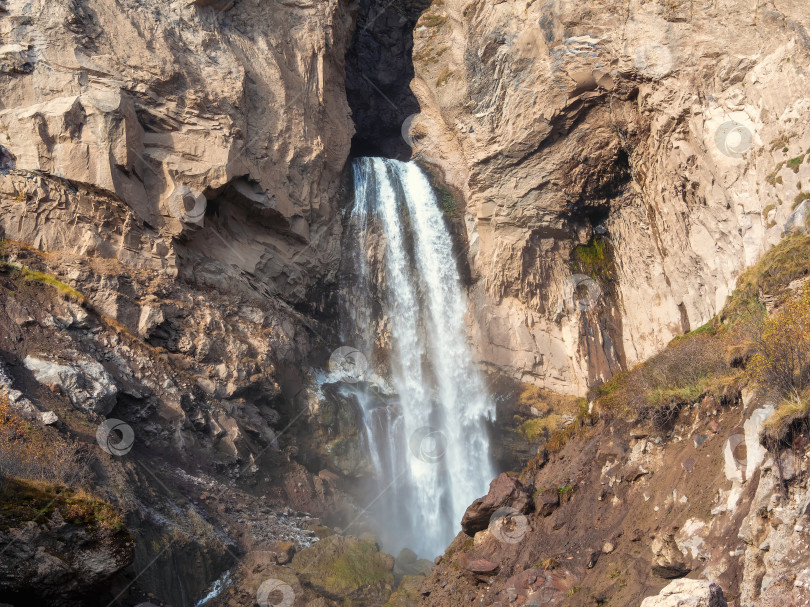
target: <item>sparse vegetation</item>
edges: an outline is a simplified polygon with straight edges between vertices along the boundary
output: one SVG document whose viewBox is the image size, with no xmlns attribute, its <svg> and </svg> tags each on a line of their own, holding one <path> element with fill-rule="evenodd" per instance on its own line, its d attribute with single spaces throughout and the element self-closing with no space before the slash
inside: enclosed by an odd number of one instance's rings
<svg viewBox="0 0 810 607">
<path fill-rule="evenodd" d="M 764 426 L 763 433 L 766 444 L 779 447 L 779 445 L 792 446 L 794 430 L 798 430 L 806 436 L 810 434 L 810 392 L 806 391 L 804 393 L 795 395 L 791 398 L 783 400 L 779 406 Z"/>
<path fill-rule="evenodd" d="M 574 248 L 572 256 L 572 269 L 576 272 L 590 276 L 596 280 L 609 281 L 612 279 L 612 256 L 609 244 L 606 239 L 598 236 L 594 236 L 587 245 L 579 245 Z"/>
<path fill-rule="evenodd" d="M 60 436 L 57 431 L 39 427 L 26 421 L 11 407 L 7 393 L 0 393 L 0 478 L 11 477 L 39 482 L 52 483 L 69 486 L 79 486 L 85 482 L 88 474 L 87 455 L 79 443 Z"/>
<path fill-rule="evenodd" d="M 794 173 L 798 173 L 799 169 L 805 158 L 805 154 L 801 154 L 803 155 L 798 156 L 787 161 L 787 165 Z"/>
<path fill-rule="evenodd" d="M 445 85 L 450 79 L 453 75 L 453 72 L 449 68 L 445 67 L 439 75 L 436 81 L 436 86 L 441 87 Z"/>
<path fill-rule="evenodd" d="M 572 438 L 586 436 L 589 426 L 593 424 L 593 418 L 589 411 L 587 401 L 583 399 L 584 404 L 581 408 L 574 421 L 563 429 L 550 436 L 545 448 L 548 453 L 559 453 Z"/>
<path fill-rule="evenodd" d="M 772 249 L 756 264 L 747 270 L 738 278 L 736 290 L 732 293 L 717 321 L 725 325 L 734 324 L 753 315 L 760 315 L 765 312 L 761 302 L 763 297 L 775 297 L 780 295 L 792 281 L 810 274 L 810 236 L 795 236 L 786 238 Z"/>
<path fill-rule="evenodd" d="M 0 489 L 0 529 L 5 530 L 17 527 L 26 522 L 47 520 L 57 509 L 65 521 L 77 525 L 102 529 L 114 532 L 119 532 L 125 530 L 124 523 L 113 506 L 82 489 L 70 488 L 45 482 L 12 478 L 5 481 Z"/>
<path fill-rule="evenodd" d="M 793 211 L 805 200 L 810 198 L 810 192 L 802 192 L 794 198 Z"/>
<path fill-rule="evenodd" d="M 727 400 L 734 391 L 734 386 L 740 374 L 738 370 L 731 367 L 725 356 L 726 335 L 717 335 L 712 325 L 705 325 L 699 329 L 675 340 L 662 352 L 628 372 L 616 376 L 597 390 L 599 406 L 603 409 L 627 417 L 652 420 L 656 425 L 663 426 L 673 419 L 683 405 L 696 401 L 706 394 L 713 394 L 720 400 Z"/>
<path fill-rule="evenodd" d="M 518 425 L 517 433 L 531 442 L 548 439 L 551 434 L 563 428 L 566 418 L 576 417 L 577 412 L 583 407 L 587 408 L 587 400 L 558 394 L 527 384 L 521 393 L 516 403 L 519 409 L 529 410 L 536 416 L 529 419 L 519 416 L 515 416 L 515 421 Z"/>
<path fill-rule="evenodd" d="M 423 16 L 418 23 L 418 26 L 422 26 L 430 28 L 438 28 L 444 25 L 447 21 L 447 17 L 443 15 L 432 14 L 428 14 Z"/>
</svg>

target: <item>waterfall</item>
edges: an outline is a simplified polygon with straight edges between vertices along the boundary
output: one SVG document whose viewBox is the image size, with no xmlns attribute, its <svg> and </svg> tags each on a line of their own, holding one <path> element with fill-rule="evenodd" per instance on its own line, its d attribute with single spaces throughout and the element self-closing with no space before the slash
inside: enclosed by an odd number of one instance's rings
<svg viewBox="0 0 810 607">
<path fill-rule="evenodd" d="M 350 212 L 343 254 L 350 267 L 343 293 L 344 340 L 356 344 L 398 397 L 399 407 L 381 407 L 362 385 L 354 390 L 364 411 L 369 453 L 377 474 L 376 513 L 383 523 L 381 533 L 385 550 L 395 553 L 405 546 L 428 558 L 441 553 L 459 530 L 459 522 L 467 505 L 485 492 L 494 473 L 489 454 L 486 420 L 494 418 L 494 406 L 470 353 L 465 328 L 466 302 L 448 229 L 430 183 L 418 164 L 364 157 L 354 162 L 355 202 Z"/>
</svg>

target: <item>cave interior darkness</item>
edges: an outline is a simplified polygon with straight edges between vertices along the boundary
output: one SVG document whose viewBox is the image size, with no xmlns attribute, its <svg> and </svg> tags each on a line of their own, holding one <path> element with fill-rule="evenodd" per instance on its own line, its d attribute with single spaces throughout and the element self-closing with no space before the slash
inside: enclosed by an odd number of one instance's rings
<svg viewBox="0 0 810 607">
<path fill-rule="evenodd" d="M 346 57 L 346 91 L 356 130 L 352 142 L 351 157 L 375 156 L 406 160 L 411 157 L 411 149 L 401 135 L 402 125 L 409 116 L 419 112 L 419 104 L 409 87 L 414 75 L 412 59 L 414 28 L 420 16 L 432 3 L 428 0 L 359 0 L 355 32 Z"/>
</svg>

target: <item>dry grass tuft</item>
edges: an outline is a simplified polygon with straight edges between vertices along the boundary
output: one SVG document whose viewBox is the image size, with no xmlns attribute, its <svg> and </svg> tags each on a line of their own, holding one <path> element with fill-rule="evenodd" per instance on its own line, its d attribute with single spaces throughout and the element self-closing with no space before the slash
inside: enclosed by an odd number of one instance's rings
<svg viewBox="0 0 810 607">
<path fill-rule="evenodd" d="M 3 393 L 0 397 L 0 477 L 15 477 L 39 482 L 52 483 L 69 486 L 79 486 L 86 483 L 89 476 L 88 455 L 85 448 L 76 441 L 65 438 L 55 430 L 40 427 L 24 420 L 11 406 L 7 395 Z"/>
</svg>

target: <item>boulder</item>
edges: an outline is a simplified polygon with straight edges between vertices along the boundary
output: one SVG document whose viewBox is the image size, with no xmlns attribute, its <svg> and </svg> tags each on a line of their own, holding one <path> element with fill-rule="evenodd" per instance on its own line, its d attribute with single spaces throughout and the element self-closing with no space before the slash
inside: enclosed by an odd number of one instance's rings
<svg viewBox="0 0 810 607">
<path fill-rule="evenodd" d="M 26 368 L 32 372 L 37 381 L 52 388 L 57 388 L 69 398 L 74 406 L 104 415 L 110 413 L 116 404 L 118 389 L 113 379 L 99 362 L 87 359 L 65 365 L 32 356 L 27 356 L 24 361 Z"/>
<path fill-rule="evenodd" d="M 52 411 L 45 411 L 40 414 L 40 419 L 43 425 L 52 425 L 58 422 L 58 416 Z"/>
<path fill-rule="evenodd" d="M 537 491 L 533 498 L 534 508 L 536 512 L 543 516 L 549 516 L 560 506 L 560 499 L 559 490 L 552 488 Z"/>
<path fill-rule="evenodd" d="M 652 567 L 652 572 L 657 576 L 666 579 L 671 579 L 683 577 L 689 573 L 692 569 L 687 564 L 684 556 L 679 549 L 674 539 L 674 534 L 666 534 L 668 535 L 656 537 L 652 542 L 651 549 L 654 555 L 654 563 Z"/>
<path fill-rule="evenodd" d="M 672 582 L 662 590 L 658 595 L 646 598 L 641 602 L 641 607 L 728 607 L 720 586 L 707 580 L 680 579 Z"/>
<path fill-rule="evenodd" d="M 467 535 L 472 537 L 478 532 L 488 527 L 492 515 L 499 509 L 505 507 L 511 508 L 519 514 L 529 512 L 533 504 L 529 493 L 520 481 L 509 477 L 506 473 L 502 473 L 490 483 L 490 488 L 487 495 L 477 499 L 467 508 L 461 522 L 462 529 Z"/>
</svg>

